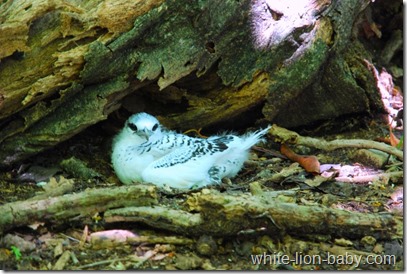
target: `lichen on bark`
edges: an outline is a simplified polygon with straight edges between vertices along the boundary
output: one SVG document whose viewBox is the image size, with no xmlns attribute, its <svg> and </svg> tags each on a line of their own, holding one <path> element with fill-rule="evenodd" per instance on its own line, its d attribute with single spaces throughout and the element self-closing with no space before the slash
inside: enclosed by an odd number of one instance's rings
<svg viewBox="0 0 407 274">
<path fill-rule="evenodd" d="M 268 2 L 264 0 L 216 1 L 151 0 L 128 3 L 122 0 L 95 0 L 77 5 L 75 1 L 60 2 L 28 0 L 20 8 L 10 1 L 0 8 L 4 13 L 2 27 L 20 35 L 9 43 L 16 52 L 12 55 L 12 49 L 3 50 L 0 71 L 0 165 L 15 163 L 67 139 L 89 126 L 105 119 L 124 102 L 136 102 L 131 112 L 146 111 L 158 116 L 166 126 L 176 129 L 212 126 L 241 116 L 256 108 L 263 107 L 262 112 L 266 120 L 286 126 L 302 125 L 337 115 L 362 111 L 378 105 L 373 91 L 374 87 L 365 82 L 370 80 L 360 64 L 353 61 L 352 74 L 343 75 L 347 88 L 340 92 L 342 81 L 330 82 L 330 75 L 337 75 L 336 70 L 344 70 L 347 64 L 339 59 L 330 60 L 336 53 L 342 54 L 348 43 L 352 24 L 365 1 L 348 0 L 340 2 L 300 0 L 305 8 L 299 14 L 291 11 L 289 1 L 279 8 L 276 2 Z M 355 91 L 359 95 L 353 107 L 343 108 L 337 98 L 345 98 Z M 261 47 L 258 43 L 255 19 L 267 24 L 260 34 L 270 34 Z M 312 99 L 324 94 L 330 109 L 300 98 L 303 93 Z M 313 115 L 296 115 L 294 121 L 291 114 L 300 110 Z M 353 79 L 356 66 L 359 79 Z M 346 18 L 347 26 L 338 26 Z M 328 11 L 324 13 L 323 6 L 329 6 Z M 332 84 L 332 88 L 326 93 L 326 87 Z M 353 11 L 346 14 L 350 7 L 355 7 Z M 261 11 L 260 17 L 255 18 L 257 11 Z M 138 8 L 121 9 L 121 6 Z M 320 108 L 316 113 L 312 106 Z M 0 35 L 0 39 L 11 40 Z"/>
</svg>

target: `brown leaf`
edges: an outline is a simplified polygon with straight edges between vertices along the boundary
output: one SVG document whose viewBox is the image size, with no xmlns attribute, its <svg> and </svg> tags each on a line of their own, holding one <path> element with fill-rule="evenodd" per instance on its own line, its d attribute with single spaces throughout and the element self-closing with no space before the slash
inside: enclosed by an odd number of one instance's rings
<svg viewBox="0 0 407 274">
<path fill-rule="evenodd" d="M 310 155 L 311 156 L 303 155 L 299 155 L 292 151 L 289 147 L 284 144 L 282 144 L 280 150 L 281 153 L 291 160 L 299 163 L 306 171 L 315 175 L 320 174 L 320 164 L 316 156 Z"/>
<path fill-rule="evenodd" d="M 389 128 L 390 144 L 391 146 L 395 147 L 399 144 L 400 140 L 394 135 L 392 131 L 392 128 L 389 124 Z"/>
</svg>

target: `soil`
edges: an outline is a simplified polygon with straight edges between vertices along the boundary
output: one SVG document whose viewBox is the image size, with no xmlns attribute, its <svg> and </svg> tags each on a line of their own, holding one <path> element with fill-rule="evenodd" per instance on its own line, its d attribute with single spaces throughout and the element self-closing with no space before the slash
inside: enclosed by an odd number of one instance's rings
<svg viewBox="0 0 407 274">
<path fill-rule="evenodd" d="M 157 270 L 275 270 L 400 270 L 404 268 L 402 231 L 386 241 L 369 236 L 358 239 L 335 238 L 329 235 L 290 234 L 270 235 L 266 230 L 240 231 L 237 235 L 226 237 L 203 235 L 199 237 L 188 237 L 148 226 L 142 223 L 104 223 L 102 211 L 92 216 L 79 220 L 67 220 L 62 224 L 40 222 L 6 231 L 0 239 L 0 268 L 7 270 L 130 270 L 134 269 Z M 403 201 L 402 179 L 350 183 L 331 180 L 318 186 L 309 186 L 305 180 L 315 176 L 301 169 L 278 182 L 267 180 L 274 174 L 294 164 L 279 153 L 279 145 L 268 138 L 262 149 L 254 149 L 251 158 L 236 178 L 224 181 L 223 185 L 210 187 L 227 194 L 250 193 L 250 182 L 259 181 L 264 191 L 287 191 L 286 201 L 304 205 L 318 204 L 350 211 L 369 213 L 392 212 L 396 218 L 402 219 Z M 22 165 L 0 173 L 0 204 L 25 200 L 45 192 L 43 186 L 67 180 L 73 180 L 75 193 L 94 188 L 120 186 L 110 164 L 110 145 L 114 132 L 107 130 L 106 124 L 100 124 L 92 127 L 66 142 L 31 159 Z M 357 175 L 402 170 L 402 162 L 388 156 L 384 166 L 379 169 L 355 161 L 356 149 L 339 149 L 331 152 L 321 151 L 305 147 L 292 147 L 299 154 L 315 155 L 323 165 L 329 163 L 355 167 Z M 340 133 L 323 136 L 327 140 L 333 139 L 354 138 L 370 140 L 386 136 L 389 128 L 377 119 Z M 113 231 L 120 234 L 145 236 L 145 242 L 133 243 L 124 242 L 114 246 L 104 243 L 97 245 L 91 242 L 90 235 L 95 232 L 108 233 Z M 181 207 L 185 202 L 188 193 L 172 194 L 163 191 L 160 196 L 160 204 L 173 208 Z M 76 173 L 61 167 L 60 162 L 74 156 L 90 173 Z M 301 132 L 317 135 L 314 127 Z M 148 239 L 162 237 L 161 243 L 155 243 Z M 170 236 L 185 240 L 175 241 L 165 239 Z M 400 137 L 403 131 L 395 130 L 395 134 Z M 190 190 L 195 193 L 201 190 Z"/>
<path fill-rule="evenodd" d="M 365 214 L 376 213 L 391 213 L 401 224 L 389 239 L 381 239 L 368 236 L 350 239 L 336 237 L 326 233 L 311 234 L 300 231 L 292 235 L 283 231 L 277 234 L 268 233 L 267 228 L 240 231 L 236 235 L 224 237 L 211 235 L 187 236 L 149 226 L 141 222 L 104 222 L 104 212 L 56 223 L 34 220 L 28 225 L 14 227 L 6 231 L 0 231 L 0 269 L 11 270 L 247 270 L 404 270 L 403 213 L 403 177 L 356 181 L 363 176 L 403 171 L 403 161 L 393 156 L 380 154 L 374 161 L 356 148 L 344 148 L 328 152 L 302 146 L 291 146 L 298 155 L 315 155 L 320 163 L 337 167 L 331 179 L 321 183 L 308 183 L 316 177 L 279 153 L 281 145 L 268 138 L 266 143 L 252 150 L 252 156 L 236 178 L 225 180 L 222 185 L 209 187 L 222 193 L 235 195 L 251 193 L 251 185 L 256 181 L 264 191 L 280 191 L 285 202 L 308 206 L 317 205 Z M 107 120 L 91 127 L 65 142 L 6 170 L 0 171 L 0 206 L 41 196 L 47 196 L 62 183 L 73 184 L 68 193 L 79 193 L 91 189 L 121 186 L 110 164 L 111 140 L 123 123 L 112 114 Z M 396 138 L 403 139 L 403 101 L 401 88 L 403 83 L 403 49 L 390 44 L 398 44 L 397 36 L 392 37 L 394 30 L 401 31 L 403 16 L 400 1 L 385 1 L 379 0 L 362 14 L 356 34 L 370 52 L 377 67 L 386 67 L 393 77 L 394 86 L 385 86 L 386 69 L 380 69 L 375 78 L 378 87 L 383 73 L 382 87 L 388 94 L 386 109 L 395 119 L 391 127 Z M 355 139 L 389 141 L 389 117 L 363 113 L 359 116 L 345 117 L 322 122 L 317 125 L 293 129 L 303 136 L 312 136 L 326 140 Z M 184 208 L 189 194 L 202 191 L 198 189 L 179 193 L 162 190 L 159 196 L 159 204 L 171 208 Z M 335 181 L 336 172 L 342 172 L 355 181 Z M 284 170 L 289 172 L 276 182 L 270 178 Z M 142 241 L 132 242 L 126 240 L 126 236 L 141 237 Z M 118 117 L 128 117 L 129 113 L 120 110 Z M 200 132 L 209 136 L 215 132 Z"/>
</svg>

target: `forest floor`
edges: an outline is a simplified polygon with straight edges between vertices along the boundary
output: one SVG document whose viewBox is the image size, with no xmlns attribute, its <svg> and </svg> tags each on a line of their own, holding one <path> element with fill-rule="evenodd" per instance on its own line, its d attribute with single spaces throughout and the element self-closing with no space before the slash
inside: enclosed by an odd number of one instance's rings
<svg viewBox="0 0 407 274">
<path fill-rule="evenodd" d="M 404 194 L 403 185 L 404 175 L 393 177 L 379 174 L 399 174 L 403 172 L 403 161 L 391 155 L 372 150 L 346 147 L 330 151 L 304 146 L 290 146 L 298 155 L 315 155 L 327 175 L 326 180 L 316 182 L 317 175 L 309 173 L 280 153 L 280 144 L 275 143 L 269 135 L 266 142 L 253 150 L 251 158 L 236 177 L 219 185 L 177 193 L 170 193 L 166 190 L 159 190 L 154 206 L 196 212 L 190 205 L 191 198 L 207 191 L 216 191 L 229 197 L 256 197 L 254 191 L 276 192 L 276 199 L 287 204 L 340 210 L 361 215 L 390 216 L 397 221 L 393 228 L 383 227 L 383 232 L 392 231 L 390 237 L 382 237 L 376 233 L 351 238 L 343 237 L 324 231 L 326 223 L 322 219 L 319 233 L 310 233 L 305 230 L 282 230 L 275 233 L 279 220 L 272 216 L 266 226 L 242 230 L 232 235 L 224 236 L 209 233 L 200 235 L 176 232 L 148 225 L 146 221 L 111 222 L 106 220 L 104 210 L 94 207 L 74 217 L 57 219 L 46 214 L 39 216 L 33 212 L 31 218 L 20 220 L 22 224 L 16 225 L 13 221 L 22 216 L 18 211 L 11 214 L 14 219 L 7 219 L 3 210 L 11 204 L 17 208 L 18 204 L 30 201 L 46 202 L 49 197 L 59 199 L 72 194 L 79 194 L 96 189 L 116 189 L 122 186 L 114 173 L 110 161 L 113 132 L 108 126 L 111 117 L 51 149 L 32 157 L 22 164 L 0 172 L 0 269 L 11 270 L 252 270 L 404 270 L 403 204 Z M 403 86 L 403 69 L 402 46 L 394 47 L 403 37 L 390 38 L 393 30 L 401 27 L 403 13 L 395 14 L 400 3 L 396 1 L 375 1 L 383 3 L 364 12 L 363 35 L 374 60 L 392 59 L 395 63 L 385 64 L 389 71 L 398 75 L 395 85 Z M 330 140 L 359 139 L 381 141 L 394 139 L 389 133 L 389 127 L 381 115 L 371 116 L 349 117 L 340 117 L 335 121 L 328 121 L 318 127 L 295 130 L 301 135 Z M 375 74 L 378 89 L 387 89 L 388 105 L 398 106 L 392 114 L 394 118 L 402 118 L 403 101 L 401 88 L 385 85 L 387 71 Z M 398 126 L 392 126 L 395 137 L 403 139 L 402 121 L 397 121 Z M 286 212 L 287 217 L 295 216 L 295 212 Z M 387 46 L 386 42 L 393 39 L 393 46 Z M 211 214 L 214 223 L 221 221 Z M 274 223 L 274 230 L 270 230 L 269 223 Z M 81 201 L 85 210 L 87 201 Z M 153 223 L 158 224 L 161 219 L 157 218 Z M 47 207 L 33 202 L 35 206 Z M 60 208 L 65 212 L 71 208 Z M 124 199 L 118 195 L 117 200 Z"/>
<path fill-rule="evenodd" d="M 369 236 L 354 239 L 340 238 L 330 235 L 311 235 L 300 231 L 294 235 L 282 232 L 278 236 L 261 229 L 241 231 L 236 235 L 223 237 L 207 235 L 197 237 L 182 235 L 149 226 L 140 222 L 104 222 L 103 213 L 95 211 L 95 215 L 77 219 L 70 219 L 58 224 L 36 220 L 26 226 L 13 227 L 0 237 L 0 268 L 7 270 L 128 270 L 132 269 L 165 270 L 201 269 L 206 270 L 270 270 L 274 269 L 317 270 L 404 270 L 402 229 L 389 239 L 379 239 Z M 250 183 L 259 182 L 263 191 L 286 191 L 284 196 L 287 202 L 303 205 L 318 205 L 360 213 L 379 213 L 390 212 L 398 219 L 403 219 L 403 178 L 357 182 L 340 182 L 333 179 L 313 186 L 305 182 L 314 177 L 283 156 L 278 157 L 279 146 L 268 138 L 261 151 L 253 150 L 251 159 L 237 176 L 221 185 L 208 187 L 221 193 L 237 195 L 250 193 Z M 74 182 L 70 193 L 79 193 L 88 189 L 121 186 L 110 165 L 111 137 L 100 125 L 96 125 L 53 149 L 31 158 L 27 163 L 17 168 L 0 173 L 0 205 L 18 201 L 23 201 L 43 193 L 67 180 Z M 365 162 L 356 148 L 339 149 L 329 152 L 303 147 L 295 147 L 297 154 L 316 155 L 322 166 L 328 165 L 349 168 L 346 176 L 354 178 L 365 175 L 404 170 L 402 162 L 387 154 L 382 167 L 373 167 Z M 324 135 L 325 140 L 344 139 L 359 139 L 372 140 L 388 136 L 388 127 L 376 121 L 368 121 L 364 126 L 339 134 Z M 118 245 L 103 244 L 97 245 L 91 243 L 90 235 L 96 232 L 102 233 L 101 239 L 112 239 L 109 237 L 144 236 L 145 242 L 130 243 L 125 241 Z M 172 196 L 163 191 L 159 197 L 159 204 L 174 208 L 180 207 L 186 203 L 187 195 L 201 190 L 193 190 Z M 90 175 L 80 175 L 58 163 L 73 156 L 90 170 Z M 277 182 L 267 179 L 282 171 L 296 170 Z M 149 241 L 155 237 L 163 239 L 157 242 Z M 402 131 L 395 130 L 395 135 L 401 137 Z M 185 239 L 176 242 L 176 238 Z"/>
</svg>

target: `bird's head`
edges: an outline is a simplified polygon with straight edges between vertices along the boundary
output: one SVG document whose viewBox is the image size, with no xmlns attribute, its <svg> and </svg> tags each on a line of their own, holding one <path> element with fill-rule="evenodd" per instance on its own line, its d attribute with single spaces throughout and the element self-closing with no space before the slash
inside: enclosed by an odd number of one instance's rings
<svg viewBox="0 0 407 274">
<path fill-rule="evenodd" d="M 147 139 L 147 140 L 154 134 L 161 133 L 161 126 L 158 120 L 153 116 L 149 114 L 142 112 L 143 113 L 138 113 L 131 116 L 129 118 L 126 122 L 125 126 L 127 131 L 131 133 Z"/>
</svg>

